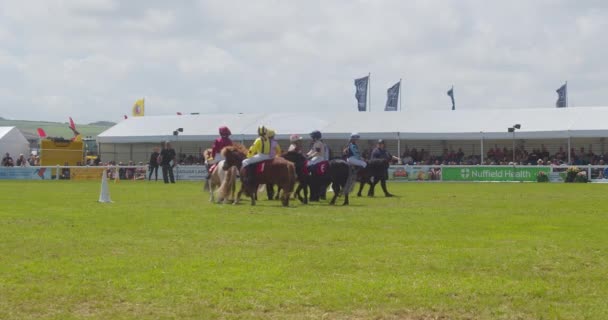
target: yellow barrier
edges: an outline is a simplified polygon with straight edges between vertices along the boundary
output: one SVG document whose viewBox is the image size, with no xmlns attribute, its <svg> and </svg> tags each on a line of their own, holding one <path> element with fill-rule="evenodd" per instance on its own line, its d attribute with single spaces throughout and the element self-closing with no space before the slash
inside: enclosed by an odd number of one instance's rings
<svg viewBox="0 0 608 320">
<path fill-rule="evenodd" d="M 71 168 L 70 171 L 70 179 L 73 180 L 100 180 L 102 176 L 103 171 L 106 169 L 102 167 L 87 167 L 85 168 Z"/>
</svg>

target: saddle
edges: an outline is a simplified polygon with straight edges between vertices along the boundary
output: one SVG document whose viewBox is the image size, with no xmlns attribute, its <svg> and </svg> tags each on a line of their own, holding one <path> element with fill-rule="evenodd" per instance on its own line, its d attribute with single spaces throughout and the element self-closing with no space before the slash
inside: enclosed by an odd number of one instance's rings
<svg viewBox="0 0 608 320">
<path fill-rule="evenodd" d="M 266 164 L 270 164 L 273 160 L 274 159 L 268 159 L 270 160 L 265 160 L 260 162 L 256 164 L 256 174 L 260 174 L 264 172 Z"/>
<path fill-rule="evenodd" d="M 317 176 L 322 176 L 326 175 L 329 167 L 329 161 L 322 161 L 315 165 L 311 166 L 309 172 Z M 308 168 L 307 164 L 305 167 Z"/>
<path fill-rule="evenodd" d="M 210 176 L 214 171 L 215 171 L 217 167 L 217 163 L 212 165 L 211 165 L 208 170 Z"/>
</svg>

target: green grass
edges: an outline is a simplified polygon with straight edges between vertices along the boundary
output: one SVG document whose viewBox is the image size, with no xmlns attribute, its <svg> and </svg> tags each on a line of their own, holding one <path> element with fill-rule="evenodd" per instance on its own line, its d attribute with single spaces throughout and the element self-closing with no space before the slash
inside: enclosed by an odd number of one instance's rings
<svg viewBox="0 0 608 320">
<path fill-rule="evenodd" d="M 0 319 L 332 319 L 604 319 L 608 318 L 608 236 L 606 201 L 608 185 L 524 184 L 389 184 L 389 189 L 400 198 L 353 198 L 349 207 L 295 204 L 282 209 L 277 202 L 260 201 L 256 207 L 209 204 L 198 183 L 179 183 L 175 185 L 141 182 L 109 184 L 113 204 L 98 204 L 99 182 L 0 182 Z"/>
</svg>

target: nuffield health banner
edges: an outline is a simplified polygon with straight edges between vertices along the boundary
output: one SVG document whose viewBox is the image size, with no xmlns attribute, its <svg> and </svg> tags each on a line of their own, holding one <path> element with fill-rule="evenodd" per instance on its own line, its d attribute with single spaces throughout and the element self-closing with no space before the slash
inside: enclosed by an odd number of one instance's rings
<svg viewBox="0 0 608 320">
<path fill-rule="evenodd" d="M 549 167 L 545 167 L 521 166 L 517 167 L 497 166 L 472 166 L 468 167 L 442 167 L 442 180 L 447 181 L 529 181 L 531 182 L 536 181 L 538 173 L 541 171 L 548 175 L 551 171 Z"/>
</svg>

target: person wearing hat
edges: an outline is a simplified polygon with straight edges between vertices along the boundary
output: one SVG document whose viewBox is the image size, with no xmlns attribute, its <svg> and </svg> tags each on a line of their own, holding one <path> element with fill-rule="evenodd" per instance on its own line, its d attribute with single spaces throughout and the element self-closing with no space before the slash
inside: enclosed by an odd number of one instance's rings
<svg viewBox="0 0 608 320">
<path fill-rule="evenodd" d="M 211 159 L 207 159 L 207 163 L 216 163 L 222 160 L 224 160 L 221 151 L 224 147 L 230 146 L 234 145 L 230 138 L 231 133 L 230 129 L 226 126 L 219 127 L 219 133 L 220 137 L 216 139 L 213 143 L 211 153 Z"/>
<path fill-rule="evenodd" d="M 385 159 L 390 162 L 393 161 L 397 161 L 400 159 L 399 158 L 392 155 L 386 150 L 385 146 L 385 142 L 383 139 L 379 139 L 377 143 L 377 147 L 372 151 L 371 155 L 371 159 Z"/>
<path fill-rule="evenodd" d="M 303 138 L 300 136 L 296 134 L 294 134 L 290 136 L 290 145 L 288 149 L 288 152 L 293 152 L 302 153 L 302 142 Z"/>
<path fill-rule="evenodd" d="M 276 140 L 275 138 L 276 132 L 272 129 L 268 129 L 267 131 L 267 135 L 270 145 L 270 158 L 273 158 L 278 156 L 282 154 L 282 151 L 280 146 Z"/>
<path fill-rule="evenodd" d="M 357 143 L 360 138 L 359 133 L 352 133 L 350 137 L 349 143 L 346 151 L 347 155 L 347 162 L 352 165 L 363 168 L 367 167 L 367 163 L 361 158 L 361 154 L 358 147 Z"/>
<path fill-rule="evenodd" d="M 305 155 L 310 159 L 308 163 L 308 167 L 311 167 L 327 159 L 325 153 L 326 147 L 322 140 L 321 141 L 322 136 L 321 131 L 316 130 L 311 132 L 310 136 L 313 141 L 310 151 Z"/>
<path fill-rule="evenodd" d="M 249 165 L 257 163 L 262 161 L 271 159 L 270 154 L 271 147 L 269 141 L 267 137 L 267 128 L 264 126 L 258 126 L 258 137 L 250 148 L 246 159 L 244 159 L 242 163 L 242 167 L 246 169 L 248 182 L 251 184 L 256 183 L 254 182 L 255 176 L 255 170 L 251 168 L 247 168 Z"/>
</svg>

